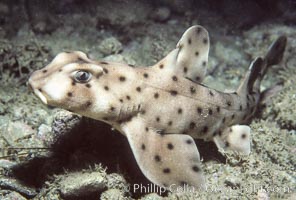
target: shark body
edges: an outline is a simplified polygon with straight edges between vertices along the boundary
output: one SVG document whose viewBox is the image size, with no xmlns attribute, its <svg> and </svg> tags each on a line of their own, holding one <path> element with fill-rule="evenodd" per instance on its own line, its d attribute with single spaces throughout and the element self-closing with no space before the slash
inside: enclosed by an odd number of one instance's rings
<svg viewBox="0 0 296 200">
<path fill-rule="evenodd" d="M 206 74 L 206 66 L 208 61 L 209 43 L 208 32 L 201 26 L 193 26 L 185 32 L 178 43 L 176 48 L 163 59 L 153 66 L 144 68 L 123 64 L 91 60 L 82 52 L 64 52 L 57 55 L 51 63 L 44 68 L 33 73 L 29 80 L 29 85 L 37 96 L 46 104 L 59 107 L 109 124 L 126 136 L 139 166 L 144 175 L 152 182 L 160 186 L 167 187 L 174 184 L 183 187 L 187 185 L 198 187 L 204 187 L 204 181 L 198 149 L 193 138 L 205 139 L 214 141 L 219 149 L 236 151 L 245 154 L 250 154 L 250 128 L 246 125 L 256 111 L 261 98 L 260 83 L 268 67 L 280 63 L 285 47 L 286 39 L 283 35 L 275 41 L 264 58 L 257 58 L 251 63 L 250 67 L 237 91 L 233 93 L 225 93 L 206 87 L 201 83 Z"/>
</svg>

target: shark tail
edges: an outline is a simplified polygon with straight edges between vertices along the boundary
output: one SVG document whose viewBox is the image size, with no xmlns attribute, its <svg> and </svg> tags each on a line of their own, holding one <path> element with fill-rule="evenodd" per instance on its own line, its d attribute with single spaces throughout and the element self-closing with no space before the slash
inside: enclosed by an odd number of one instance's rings
<svg viewBox="0 0 296 200">
<path fill-rule="evenodd" d="M 287 41 L 287 38 L 284 36 L 280 36 L 276 41 L 271 44 L 269 48 L 267 53 L 264 58 L 258 57 L 253 61 L 252 62 L 246 75 L 240 86 L 238 87 L 237 92 L 238 94 L 242 94 L 251 93 L 254 91 L 260 91 L 260 87 L 261 81 L 266 73 L 269 67 L 273 65 L 279 64 L 283 57 Z"/>
</svg>

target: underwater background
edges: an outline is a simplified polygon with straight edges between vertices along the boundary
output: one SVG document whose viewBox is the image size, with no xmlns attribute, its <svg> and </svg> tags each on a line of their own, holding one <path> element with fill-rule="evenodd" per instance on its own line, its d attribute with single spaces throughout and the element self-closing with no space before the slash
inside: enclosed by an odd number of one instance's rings
<svg viewBox="0 0 296 200">
<path fill-rule="evenodd" d="M 182 199 L 296 199 L 295 187 L 296 181 L 296 0 L 253 0 L 243 1 L 223 0 L 219 1 L 209 0 L 85 0 L 44 1 L 39 0 L 0 0 L 0 199 Z M 172 50 L 185 30 L 189 27 L 198 24 L 209 30 L 211 44 L 210 48 L 208 74 L 203 84 L 221 91 L 232 91 L 236 89 L 253 59 L 266 53 L 269 45 L 280 35 L 285 35 L 288 39 L 283 61 L 268 72 L 262 85 L 262 90 L 277 85 L 278 93 L 268 100 L 258 115 L 250 125 L 252 132 L 252 153 L 248 156 L 242 156 L 232 153 L 220 154 L 212 143 L 197 141 L 201 154 L 203 170 L 209 187 L 207 191 L 200 192 L 186 191 L 179 193 L 161 192 L 156 190 L 142 174 L 136 163 L 126 138 L 106 124 L 77 115 L 64 110 L 43 105 L 26 86 L 30 73 L 47 65 L 59 52 L 79 50 L 88 54 L 92 59 L 121 62 L 139 66 L 150 66 L 165 56 Z M 135 188 L 138 183 L 146 186 L 146 191 Z"/>
</svg>

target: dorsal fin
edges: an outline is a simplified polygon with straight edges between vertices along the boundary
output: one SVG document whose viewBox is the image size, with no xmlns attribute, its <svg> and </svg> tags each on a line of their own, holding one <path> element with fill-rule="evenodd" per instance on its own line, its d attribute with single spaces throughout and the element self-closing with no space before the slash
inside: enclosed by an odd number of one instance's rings
<svg viewBox="0 0 296 200">
<path fill-rule="evenodd" d="M 288 39 L 284 36 L 280 36 L 275 42 L 273 42 L 271 46 L 270 46 L 266 55 L 264 58 L 256 58 L 251 64 L 248 71 L 240 85 L 237 91 L 238 94 L 242 94 L 248 92 L 252 92 L 253 90 L 260 91 L 260 85 L 261 81 L 266 73 L 268 68 L 273 65 L 280 64 L 278 63 L 282 60 L 285 49 L 286 44 Z"/>
<path fill-rule="evenodd" d="M 257 57 L 250 65 L 249 69 L 243 80 L 237 90 L 237 93 L 240 94 L 248 92 L 251 92 L 253 88 L 253 85 L 258 76 L 260 76 L 260 72 L 261 72 L 263 65 L 264 67 L 264 62 L 262 58 L 261 57 Z"/>
<path fill-rule="evenodd" d="M 172 51 L 164 58 L 152 67 L 158 68 L 164 71 L 168 70 L 183 76 L 192 80 L 192 81 L 200 83 L 204 78 L 206 74 L 207 68 L 209 48 L 210 42 L 208 33 L 206 29 L 201 26 L 197 25 L 193 26 L 186 30 L 177 44 L 177 48 Z"/>
</svg>

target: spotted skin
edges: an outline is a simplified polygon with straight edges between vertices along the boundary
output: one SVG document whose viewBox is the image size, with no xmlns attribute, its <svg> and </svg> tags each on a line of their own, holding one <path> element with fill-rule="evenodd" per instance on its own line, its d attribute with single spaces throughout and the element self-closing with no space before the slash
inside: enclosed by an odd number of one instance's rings
<svg viewBox="0 0 296 200">
<path fill-rule="evenodd" d="M 285 37 L 281 37 L 273 44 L 264 58 L 258 58 L 253 61 L 244 79 L 236 92 L 232 93 L 224 93 L 200 84 L 205 75 L 209 46 L 209 39 L 207 31 L 202 26 L 195 26 L 188 29 L 184 34 L 174 50 L 166 57 L 153 66 L 145 68 L 116 63 L 97 61 L 92 60 L 80 51 L 59 53 L 51 63 L 44 68 L 33 73 L 28 82 L 35 94 L 46 104 L 59 107 L 109 124 L 126 136 L 139 166 L 144 175 L 151 181 L 160 186 L 168 187 L 172 185 L 181 186 L 188 185 L 198 187 L 204 187 L 204 180 L 199 153 L 193 138 L 197 138 L 214 141 L 220 150 L 231 150 L 246 154 L 250 154 L 250 128 L 245 125 L 251 118 L 255 112 L 260 101 L 260 82 L 268 67 L 279 62 L 284 50 L 286 42 Z"/>
</svg>

